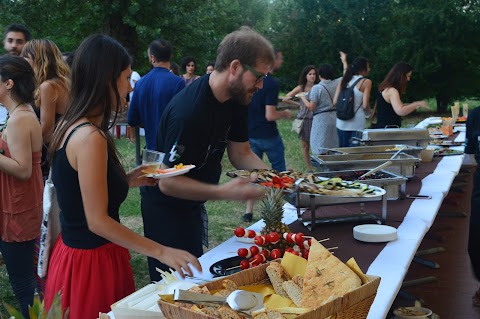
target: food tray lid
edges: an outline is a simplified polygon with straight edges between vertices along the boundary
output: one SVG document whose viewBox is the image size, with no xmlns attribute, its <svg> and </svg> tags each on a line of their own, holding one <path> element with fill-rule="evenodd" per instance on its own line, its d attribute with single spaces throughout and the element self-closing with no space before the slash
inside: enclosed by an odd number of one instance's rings
<svg viewBox="0 0 480 319">
<path fill-rule="evenodd" d="M 385 140 L 405 140 L 426 139 L 430 139 L 429 133 L 428 129 L 418 128 L 384 128 L 382 129 L 366 129 L 362 131 L 356 131 L 356 137 L 364 141 Z"/>
</svg>

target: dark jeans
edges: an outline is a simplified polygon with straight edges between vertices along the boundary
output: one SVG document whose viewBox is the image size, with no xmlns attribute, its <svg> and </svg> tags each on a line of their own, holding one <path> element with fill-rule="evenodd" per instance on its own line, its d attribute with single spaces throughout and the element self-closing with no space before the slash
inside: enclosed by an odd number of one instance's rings
<svg viewBox="0 0 480 319">
<path fill-rule="evenodd" d="M 471 201 L 471 208 L 469 230 L 468 247 L 468 251 L 472 265 L 473 273 L 480 282 L 480 207 L 480 168 L 477 168 L 474 174 L 473 188 L 472 192 Z"/>
<path fill-rule="evenodd" d="M 16 297 L 20 304 L 22 314 L 25 318 L 29 318 L 28 307 L 29 305 L 33 305 L 33 301 L 35 289 L 35 282 L 33 265 L 34 263 L 34 240 L 23 242 L 5 242 L 0 239 L 0 250 L 3 256 L 6 266 L 11 286 Z"/>
<path fill-rule="evenodd" d="M 338 129 L 337 130 L 337 131 L 339 139 L 339 147 L 351 147 L 351 138 L 355 136 L 356 131 L 345 131 Z"/>
<path fill-rule="evenodd" d="M 272 168 L 278 171 L 285 171 L 286 167 L 284 149 L 284 145 L 280 135 L 272 138 L 264 139 L 250 138 L 249 140 L 252 151 L 261 159 L 263 160 L 263 156 L 264 152 L 267 155 L 268 159 L 272 165 Z"/>
<path fill-rule="evenodd" d="M 144 226 L 144 236 L 163 245 L 187 251 L 199 258 L 203 253 L 202 240 L 204 231 L 203 224 L 201 217 L 202 208 L 203 204 L 187 204 L 167 203 L 159 201 L 160 194 L 157 187 L 141 187 L 141 209 Z M 148 262 L 149 272 L 151 281 L 158 281 L 162 279 L 159 272 L 155 270 L 157 267 L 165 271 L 170 268 L 156 259 L 148 257 Z"/>
</svg>

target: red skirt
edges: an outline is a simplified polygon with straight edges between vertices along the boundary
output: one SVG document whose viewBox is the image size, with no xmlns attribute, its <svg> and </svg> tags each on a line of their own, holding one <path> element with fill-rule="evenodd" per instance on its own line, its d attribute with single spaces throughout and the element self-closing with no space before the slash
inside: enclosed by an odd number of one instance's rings
<svg viewBox="0 0 480 319">
<path fill-rule="evenodd" d="M 112 304 L 135 291 L 133 273 L 130 263 L 130 255 L 128 250 L 113 243 L 109 243 L 94 249 L 75 249 L 65 245 L 60 234 L 55 244 L 49 263 L 45 295 L 45 307 L 49 309 L 56 293 L 61 290 L 63 311 L 70 307 L 69 319 L 97 319 L 99 312 L 109 312 Z"/>
</svg>

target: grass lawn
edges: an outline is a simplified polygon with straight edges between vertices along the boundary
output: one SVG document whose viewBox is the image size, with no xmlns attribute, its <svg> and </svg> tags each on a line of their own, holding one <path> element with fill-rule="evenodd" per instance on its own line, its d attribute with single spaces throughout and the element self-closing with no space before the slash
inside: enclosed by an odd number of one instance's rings
<svg viewBox="0 0 480 319">
<path fill-rule="evenodd" d="M 209 215 L 209 226 L 210 248 L 214 247 L 233 235 L 230 229 L 240 225 L 246 227 L 248 225 L 240 221 L 245 209 L 245 204 L 241 202 L 219 201 L 211 201 L 207 203 L 207 208 Z M 291 124 L 292 120 L 283 120 L 277 122 L 282 137 L 285 145 L 285 155 L 288 168 L 305 172 L 306 168 L 302 158 L 300 146 L 300 142 L 296 134 L 291 131 Z M 140 195 L 138 189 L 131 189 L 127 198 L 121 207 L 120 212 L 122 223 L 131 229 L 139 233 L 143 233 L 143 228 L 140 210 Z M 0 265 L 0 318 L 6 317 L 6 312 L 2 303 L 5 302 L 19 307 L 14 297 L 9 283 L 5 265 Z M 140 288 L 149 283 L 148 269 L 145 257 L 134 252 L 132 252 L 131 264 L 135 275 L 136 288 Z M 135 163 L 135 156 L 134 143 L 130 142 L 123 137 L 115 141 L 122 156 L 125 167 L 130 169 Z M 434 114 L 434 112 L 417 112 L 404 118 L 403 126 L 407 127 L 417 123 L 423 119 Z M 223 171 L 226 172 L 233 169 L 227 158 L 223 159 Z M 221 183 L 226 182 L 229 178 L 222 174 Z M 254 216 L 254 223 L 258 220 L 259 216 L 257 212 Z M 432 111 L 435 109 L 433 99 L 430 103 Z M 473 101 L 468 101 L 471 106 L 478 104 Z M 142 137 L 142 146 L 144 145 L 144 141 Z"/>
</svg>

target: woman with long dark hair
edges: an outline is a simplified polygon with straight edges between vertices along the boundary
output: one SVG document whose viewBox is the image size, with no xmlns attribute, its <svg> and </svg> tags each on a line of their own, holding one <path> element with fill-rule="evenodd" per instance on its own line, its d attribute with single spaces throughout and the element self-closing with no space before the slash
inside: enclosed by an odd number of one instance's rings
<svg viewBox="0 0 480 319">
<path fill-rule="evenodd" d="M 299 135 L 301 141 L 302 155 L 308 171 L 312 171 L 312 167 L 310 159 L 310 136 L 312 125 L 313 112 L 307 108 L 301 99 L 300 102 L 290 101 L 290 103 L 296 104 L 301 108 L 297 114 L 297 119 L 303 119 L 303 123 Z M 298 84 L 293 90 L 286 94 L 287 97 L 295 97 L 295 95 L 302 93 L 307 93 L 311 90 L 313 86 L 319 82 L 319 77 L 316 69 L 314 65 L 307 65 L 302 71 L 299 77 Z"/>
<path fill-rule="evenodd" d="M 56 242 L 50 259 L 45 297 L 45 305 L 49 308 L 56 292 L 62 290 L 62 309 L 70 308 L 69 319 L 96 318 L 99 311 L 108 312 L 112 303 L 132 293 L 135 288 L 128 249 L 155 258 L 178 271 L 181 276 L 185 273 L 192 274 L 191 266 L 201 270 L 198 260 L 188 252 L 164 246 L 137 234 L 119 223 L 119 207 L 126 197 L 129 187 L 154 186 L 157 181 L 142 176 L 143 165 L 126 173 L 120 163 L 113 139 L 109 131 L 115 120 L 110 124 L 111 115 L 118 112 L 125 103 L 125 98 L 130 91 L 131 59 L 126 50 L 114 39 L 104 35 L 93 35 L 84 40 L 76 52 L 72 66 L 70 102 L 64 115 L 53 135 L 49 150 L 52 164 L 52 178 L 56 188 L 60 208 L 61 234 Z"/>
<path fill-rule="evenodd" d="M 35 285 L 33 266 L 34 262 L 34 241 L 40 234 L 43 205 L 43 180 L 40 165 L 41 160 L 42 138 L 40 124 L 31 105 L 34 99 L 35 82 L 32 67 L 22 58 L 17 56 L 3 55 L 0 59 L 0 103 L 4 105 L 8 111 L 8 117 L 3 130 L 0 134 L 0 250 L 4 259 L 12 288 L 20 304 L 22 315 L 29 319 L 28 306 L 33 304 Z"/>
<path fill-rule="evenodd" d="M 336 123 L 340 147 L 347 147 L 351 146 L 351 139 L 357 130 L 362 130 L 365 128 L 366 120 L 371 114 L 369 105 L 369 101 L 372 85 L 372 81 L 366 77 L 368 76 L 370 69 L 369 61 L 363 57 L 357 57 L 348 67 L 343 77 L 336 90 L 334 100 L 334 104 L 336 104 L 341 90 L 344 90 L 356 83 L 354 90 L 354 110 L 355 114 L 353 118 L 348 120 L 342 120 L 337 118 Z"/>
<path fill-rule="evenodd" d="M 411 78 L 413 70 L 412 66 L 406 62 L 399 62 L 393 66 L 379 86 L 379 91 L 380 93 L 377 98 L 377 104 L 376 108 L 377 116 L 376 128 L 383 128 L 387 126 L 394 126 L 401 127 L 401 117 L 407 115 L 420 108 L 429 108 L 426 101 L 418 101 L 404 105 L 400 97 L 406 91 L 407 85 Z"/>
</svg>

